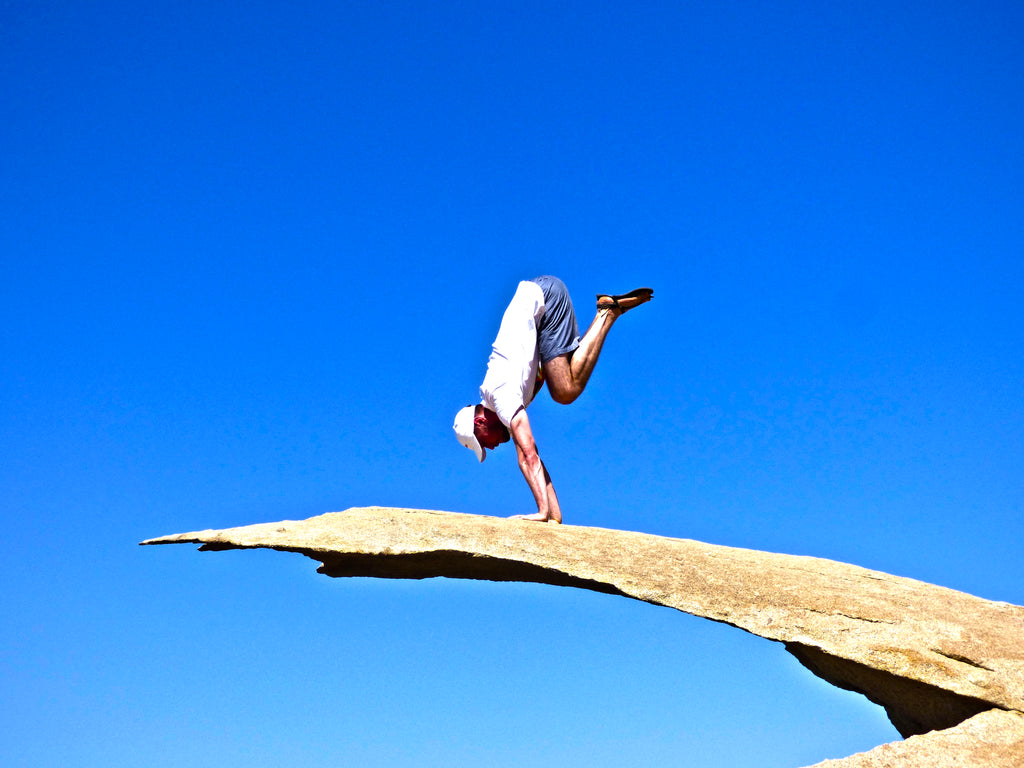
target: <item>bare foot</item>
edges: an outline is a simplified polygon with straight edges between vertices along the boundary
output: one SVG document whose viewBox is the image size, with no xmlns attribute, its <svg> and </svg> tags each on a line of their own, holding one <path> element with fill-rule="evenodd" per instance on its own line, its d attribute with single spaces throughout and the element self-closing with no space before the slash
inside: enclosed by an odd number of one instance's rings
<svg viewBox="0 0 1024 768">
<path fill-rule="evenodd" d="M 653 290 L 649 288 L 639 288 L 625 294 L 613 295 L 597 294 L 597 310 L 609 310 L 620 315 L 633 308 L 651 300 L 653 296 Z"/>
</svg>

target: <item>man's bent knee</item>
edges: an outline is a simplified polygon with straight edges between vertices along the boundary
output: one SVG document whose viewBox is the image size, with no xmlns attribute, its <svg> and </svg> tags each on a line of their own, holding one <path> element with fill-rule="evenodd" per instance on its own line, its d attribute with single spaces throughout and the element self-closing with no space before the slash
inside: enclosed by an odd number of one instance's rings
<svg viewBox="0 0 1024 768">
<path fill-rule="evenodd" d="M 573 378 L 568 355 L 562 355 L 543 364 L 544 376 L 552 399 L 561 404 L 569 404 L 579 397 L 583 389 Z"/>
<path fill-rule="evenodd" d="M 560 404 L 570 404 L 576 400 L 583 390 L 574 388 L 552 387 L 550 380 L 548 383 L 549 391 L 553 400 Z"/>
</svg>

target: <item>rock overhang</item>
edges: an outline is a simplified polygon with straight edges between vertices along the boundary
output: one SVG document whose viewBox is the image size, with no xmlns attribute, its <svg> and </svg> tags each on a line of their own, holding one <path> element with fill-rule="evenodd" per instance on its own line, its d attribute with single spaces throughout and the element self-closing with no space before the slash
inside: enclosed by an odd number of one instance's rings
<svg viewBox="0 0 1024 768">
<path fill-rule="evenodd" d="M 784 645 L 806 668 L 831 683 L 861 693 L 882 706 L 904 738 L 953 729 L 989 710 L 1024 712 L 1024 608 L 983 599 L 935 585 L 824 559 L 747 550 L 640 533 L 579 526 L 556 526 L 444 511 L 363 507 L 292 521 L 170 535 L 148 540 L 142 544 L 197 543 L 204 550 L 263 548 L 300 553 L 322 563 L 318 571 L 333 577 L 362 576 L 411 579 L 441 577 L 547 583 L 624 596 L 728 624 Z M 1011 727 L 1021 726 L 1021 761 L 1024 765 L 1024 719 L 1009 720 Z"/>
</svg>

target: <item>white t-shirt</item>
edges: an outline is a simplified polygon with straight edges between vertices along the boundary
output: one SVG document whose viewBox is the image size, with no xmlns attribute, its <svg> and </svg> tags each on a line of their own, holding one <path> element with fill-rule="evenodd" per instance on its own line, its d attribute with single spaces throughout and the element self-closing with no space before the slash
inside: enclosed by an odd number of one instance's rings
<svg viewBox="0 0 1024 768">
<path fill-rule="evenodd" d="M 527 406 L 533 398 L 540 361 L 537 340 L 537 326 L 544 313 L 545 307 L 543 289 L 535 283 L 524 281 L 519 283 L 516 293 L 505 312 L 489 358 L 486 375 L 480 389 L 481 403 L 496 413 L 506 428 L 519 408 Z"/>
</svg>

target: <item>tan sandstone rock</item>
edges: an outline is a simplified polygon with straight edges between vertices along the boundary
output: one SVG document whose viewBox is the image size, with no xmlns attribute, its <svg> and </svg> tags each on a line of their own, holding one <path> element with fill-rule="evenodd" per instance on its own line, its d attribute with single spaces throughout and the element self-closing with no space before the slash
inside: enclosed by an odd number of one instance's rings
<svg viewBox="0 0 1024 768">
<path fill-rule="evenodd" d="M 1020 768 L 1024 763 L 1024 713 L 995 709 L 979 714 L 952 728 L 911 737 L 904 741 L 881 745 L 871 751 L 836 760 L 826 760 L 810 768 L 892 768 L 918 766 L 922 768 Z"/>
<path fill-rule="evenodd" d="M 318 571 L 330 576 L 367 576 L 389 578 L 444 577 L 536 582 L 584 588 L 633 598 L 723 622 L 785 645 L 808 669 L 833 684 L 861 693 L 885 708 L 894 725 L 907 740 L 823 765 L 864 768 L 879 766 L 1024 766 L 1024 608 L 825 559 L 759 552 L 617 530 L 541 524 L 448 512 L 371 507 L 321 515 L 310 519 L 172 535 L 148 540 L 142 544 L 199 543 L 206 550 L 261 547 L 301 553 L 322 563 Z"/>
</svg>

